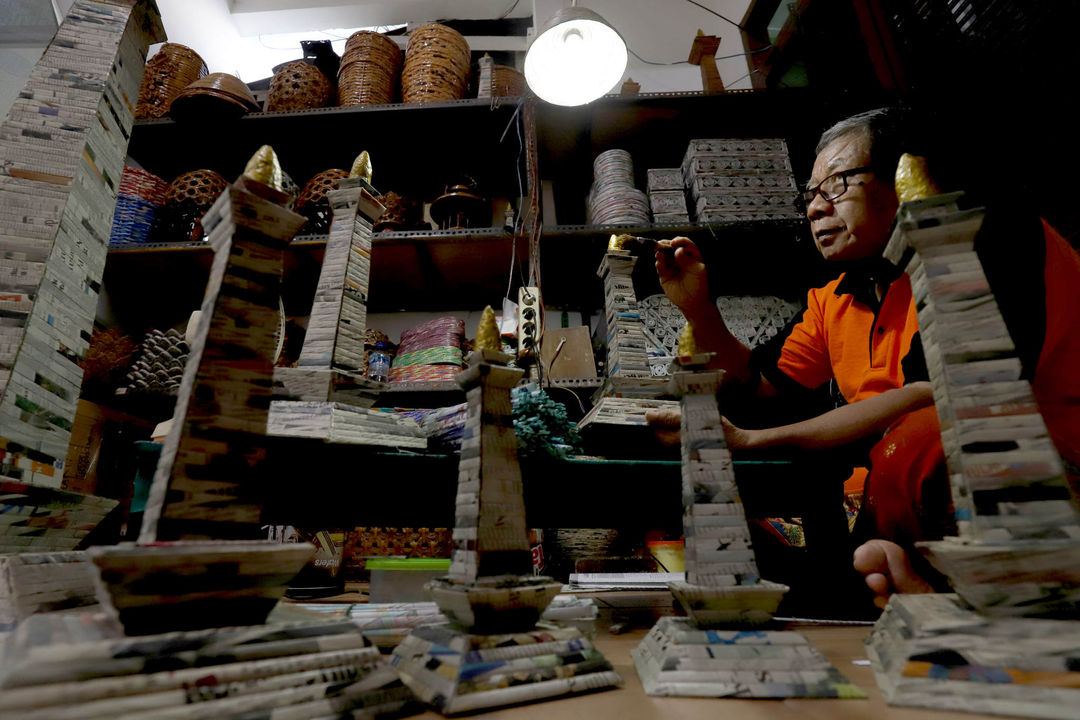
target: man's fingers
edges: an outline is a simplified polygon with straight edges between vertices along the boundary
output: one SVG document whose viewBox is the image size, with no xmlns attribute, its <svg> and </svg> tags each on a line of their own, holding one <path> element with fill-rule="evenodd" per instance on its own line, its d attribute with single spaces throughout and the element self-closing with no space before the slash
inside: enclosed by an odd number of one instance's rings
<svg viewBox="0 0 1080 720">
<path fill-rule="evenodd" d="M 659 428 L 679 428 L 681 424 L 681 414 L 679 410 L 663 408 L 665 409 L 648 409 L 646 412 L 646 419 L 649 425 Z"/>
</svg>

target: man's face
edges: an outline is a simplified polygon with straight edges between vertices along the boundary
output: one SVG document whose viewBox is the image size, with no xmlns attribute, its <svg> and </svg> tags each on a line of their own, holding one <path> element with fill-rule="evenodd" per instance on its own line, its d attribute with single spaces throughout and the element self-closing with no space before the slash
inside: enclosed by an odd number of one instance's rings
<svg viewBox="0 0 1080 720">
<path fill-rule="evenodd" d="M 880 255 L 888 239 L 890 227 L 898 206 L 893 186 L 875 175 L 872 170 L 848 176 L 846 192 L 832 201 L 825 199 L 819 192 L 807 206 L 807 215 L 817 248 L 828 261 L 851 261 Z M 808 186 L 813 187 L 832 174 L 869 165 L 870 159 L 869 138 L 866 132 L 854 132 L 838 138 L 824 148 L 816 159 Z"/>
</svg>

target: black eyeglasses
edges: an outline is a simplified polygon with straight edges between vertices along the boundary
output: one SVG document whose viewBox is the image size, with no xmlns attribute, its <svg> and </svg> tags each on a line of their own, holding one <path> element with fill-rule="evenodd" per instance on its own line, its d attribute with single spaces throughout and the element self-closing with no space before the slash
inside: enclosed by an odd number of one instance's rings
<svg viewBox="0 0 1080 720">
<path fill-rule="evenodd" d="M 806 188 L 802 193 L 802 199 L 807 207 L 811 204 L 815 196 L 819 194 L 827 201 L 835 201 L 848 190 L 848 177 L 861 173 L 872 172 L 871 166 L 863 166 L 830 174 L 815 186 Z"/>
</svg>

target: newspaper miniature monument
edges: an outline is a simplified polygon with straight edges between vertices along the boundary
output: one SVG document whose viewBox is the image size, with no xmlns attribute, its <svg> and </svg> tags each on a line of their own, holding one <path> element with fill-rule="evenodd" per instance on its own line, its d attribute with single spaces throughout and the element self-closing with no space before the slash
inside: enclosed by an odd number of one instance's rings
<svg viewBox="0 0 1080 720">
<path fill-rule="evenodd" d="M 674 393 L 681 396 L 681 433 L 686 581 L 670 584 L 671 591 L 686 610 L 688 618 L 662 617 L 632 654 L 646 694 L 746 698 L 821 697 L 863 698 L 865 694 L 850 682 L 803 637 L 796 632 L 759 630 L 754 627 L 769 622 L 788 587 L 760 579 L 715 397 L 723 373 L 706 371 L 708 353 L 678 357 L 677 362 L 685 371 L 675 373 L 671 381 Z"/>
<path fill-rule="evenodd" d="M 147 48 L 165 37 L 154 2 L 80 0 L 71 7 L 0 127 L 0 354 L 0 553 L 26 554 L 0 558 L 0 630 L 9 630 L 33 612 L 86 603 L 90 564 L 72 549 L 117 505 L 117 501 L 59 489 L 83 377 L 78 362 L 87 350 L 99 294 L 117 189 L 124 162 Z"/>
<path fill-rule="evenodd" d="M 960 192 L 903 202 L 885 256 L 909 273 L 943 441 L 959 536 L 919 544 L 919 548 L 955 589 L 957 595 L 893 596 L 866 644 L 885 699 L 893 704 L 1045 718 L 1075 718 L 1080 702 L 1080 672 L 1077 668 L 1080 625 L 1080 522 L 1060 458 L 1050 439 L 1029 383 L 1021 378 L 1020 362 L 973 245 L 984 216 L 982 208 L 962 210 Z"/>
<path fill-rule="evenodd" d="M 366 379 L 364 352 L 373 227 L 385 208 L 376 200 L 377 192 L 370 184 L 371 168 L 366 150 L 355 161 L 351 177 L 339 181 L 339 188 L 327 194 L 333 215 L 324 258 L 304 342 L 296 368 L 275 368 L 274 379 L 289 398 L 271 402 L 267 434 L 274 436 L 319 438 L 329 442 L 427 449 L 427 438 L 413 420 L 370 409 L 382 384 Z"/>
<path fill-rule="evenodd" d="M 651 378 L 647 360 L 646 341 L 631 274 L 638 259 L 627 250 L 622 249 L 618 236 L 612 236 L 611 241 L 596 274 L 603 280 L 605 313 L 608 331 L 607 340 L 608 354 L 606 375 L 612 378 Z"/>
<path fill-rule="evenodd" d="M 483 320 L 476 351 L 469 358 L 469 369 L 457 375 L 466 392 L 468 405 L 460 462 L 453 551 L 450 574 L 427 585 L 431 595 L 451 623 L 417 627 L 394 651 L 393 661 L 405 683 L 425 702 L 447 715 L 496 706 L 542 700 L 573 693 L 617 686 L 622 680 L 579 629 L 535 624 L 562 586 L 550 578 L 534 576 L 525 520 L 522 486 L 511 414 L 510 392 L 524 372 L 504 365 L 510 358 L 497 350 L 498 329 L 485 333 Z M 483 343 L 481 336 L 492 336 L 493 344 Z M 485 311 L 493 327 L 495 315 Z"/>
</svg>

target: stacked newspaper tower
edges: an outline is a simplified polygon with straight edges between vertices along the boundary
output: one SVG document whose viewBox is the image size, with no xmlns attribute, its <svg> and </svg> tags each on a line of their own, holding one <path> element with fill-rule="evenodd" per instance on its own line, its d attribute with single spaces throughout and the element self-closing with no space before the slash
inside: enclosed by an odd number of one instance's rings
<svg viewBox="0 0 1080 720">
<path fill-rule="evenodd" d="M 243 177 L 220 196 L 202 220 L 215 255 L 169 433 L 164 444 L 147 503 L 140 542 L 197 538 L 260 538 L 261 504 L 254 489 L 265 483 L 267 446 L 266 431 L 278 327 L 278 301 L 284 250 L 305 219 L 282 206 L 288 196 L 270 186 Z"/>
<path fill-rule="evenodd" d="M 647 173 L 648 191 L 653 220 L 654 224 L 667 224 L 684 225 L 689 223 L 689 217 L 682 173 L 679 168 L 650 168 Z"/>
<path fill-rule="evenodd" d="M 198 720 L 205 718 L 271 718 L 283 720 L 323 717 L 367 717 L 400 711 L 414 700 L 390 666 L 350 621 L 324 618 L 293 610 L 277 613 L 270 624 L 256 628 L 226 628 L 126 638 L 101 614 L 55 613 L 33 616 L 18 629 L 7 645 L 0 680 L 4 716 L 58 720 L 108 717 Z"/>
<path fill-rule="evenodd" d="M 79 361 L 87 349 L 101 285 L 114 206 L 148 46 L 165 38 L 154 2 L 80 0 L 74 3 L 0 127 L 0 310 L 4 314 L 0 340 L 0 473 L 36 484 L 60 487 L 82 378 Z"/>
<path fill-rule="evenodd" d="M 983 220 L 983 209 L 961 210 L 959 192 L 902 204 L 885 256 L 894 263 L 907 263 L 947 461 L 959 536 L 919 545 L 935 567 L 946 575 L 957 592 L 978 614 L 958 609 L 951 595 L 916 601 L 894 597 L 869 642 L 879 682 L 889 702 L 1041 717 L 1074 717 L 1080 698 L 1080 674 L 1074 669 L 1080 592 L 1080 523 L 1060 459 L 1050 439 L 1028 381 L 1020 380 L 1020 361 L 975 252 L 974 240 Z M 1071 623 L 1034 619 L 1031 615 L 1072 618 Z M 964 622 L 941 623 L 936 613 L 954 620 L 963 614 Z M 896 647 L 889 646 L 898 635 L 908 641 Z M 1058 640 L 1071 642 L 1064 654 Z"/>
<path fill-rule="evenodd" d="M 715 397 L 722 374 L 714 372 L 677 372 L 672 379 L 674 392 L 681 395 L 681 432 L 686 582 L 671 583 L 671 590 L 688 613 L 689 618 L 662 618 L 632 654 L 643 685 L 649 695 L 773 698 L 786 697 L 864 697 L 804 637 L 792 632 L 720 630 L 724 627 L 757 626 L 770 621 L 787 587 L 760 579 Z M 678 358 L 679 365 L 703 370 L 707 365 L 708 354 Z"/>
<path fill-rule="evenodd" d="M 276 368 L 274 374 L 275 381 L 284 387 L 284 395 L 292 399 L 273 400 L 270 407 L 266 434 L 273 436 L 318 438 L 328 442 L 414 448 L 426 448 L 427 441 L 414 421 L 368 409 L 377 396 L 379 384 L 368 380 L 365 375 L 364 352 L 373 227 L 384 208 L 376 199 L 377 192 L 362 176 L 339 180 L 339 188 L 327 195 L 333 215 L 327 246 L 305 339 L 296 368 Z"/>
<path fill-rule="evenodd" d="M 436 603 L 452 624 L 418 626 L 394 651 L 393 661 L 403 680 L 421 699 L 446 714 L 539 700 L 617 685 L 622 681 L 579 629 L 536 628 L 536 622 L 562 586 L 549 578 L 531 576 L 532 562 L 526 527 L 521 476 L 517 456 L 510 393 L 524 371 L 504 366 L 510 357 L 491 349 L 479 349 L 470 356 L 470 368 L 458 376 L 468 402 L 460 462 L 453 553 L 449 575 L 427 585 Z"/>
<path fill-rule="evenodd" d="M 698 139 L 690 141 L 682 165 L 683 177 L 694 205 L 694 217 L 699 222 L 765 220 L 770 219 L 802 219 L 797 203 L 797 187 L 791 168 L 786 141 L 778 138 L 760 139 Z"/>
<path fill-rule="evenodd" d="M 644 328 L 639 312 L 631 274 L 638 259 L 627 250 L 608 248 L 596 274 L 603 280 L 604 292 L 605 317 L 608 330 L 607 341 L 608 352 L 607 361 L 607 373 L 608 377 L 633 378 L 651 378 L 651 372 L 648 363 Z"/>
</svg>

